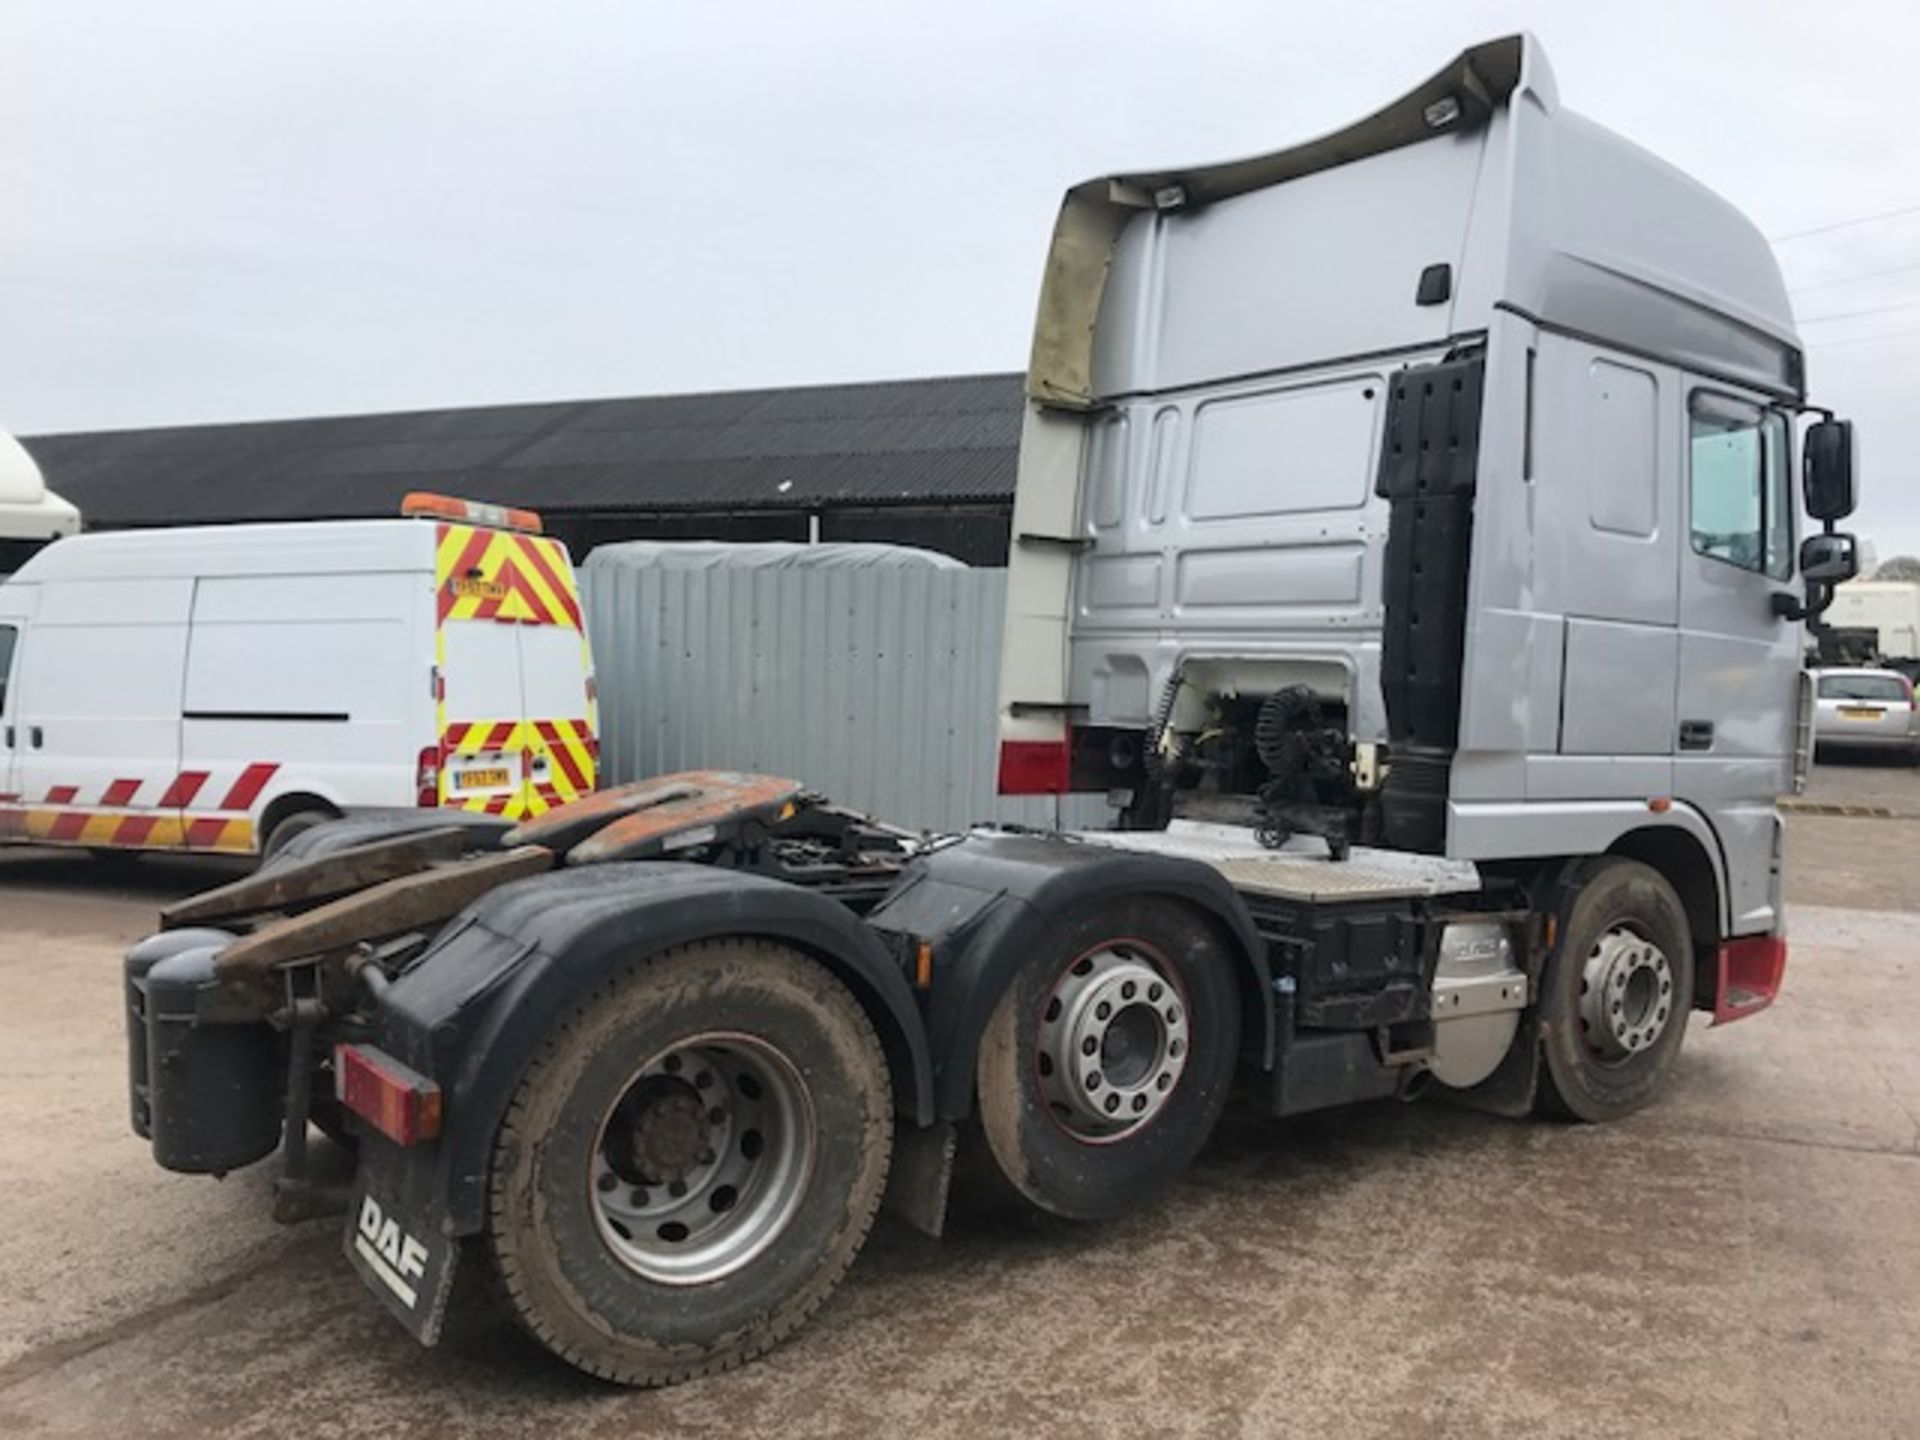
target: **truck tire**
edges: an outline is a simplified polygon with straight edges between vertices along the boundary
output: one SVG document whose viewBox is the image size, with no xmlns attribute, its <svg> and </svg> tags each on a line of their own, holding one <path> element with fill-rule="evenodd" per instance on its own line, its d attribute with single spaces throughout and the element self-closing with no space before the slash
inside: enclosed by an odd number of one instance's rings
<svg viewBox="0 0 1920 1440">
<path fill-rule="evenodd" d="M 1240 998 L 1231 958 L 1214 930 L 1192 909 L 1165 899 L 1129 898 L 1090 909 L 1054 930 L 1047 943 L 1024 963 L 994 1010 L 982 1037 L 976 1071 L 981 1130 L 998 1169 L 1011 1186 L 1040 1209 L 1071 1219 L 1107 1219 L 1155 1201 L 1188 1166 L 1208 1138 L 1226 1102 L 1240 1041 Z"/>
<path fill-rule="evenodd" d="M 1692 938 L 1682 903 L 1665 877 L 1641 862 L 1612 857 L 1589 862 L 1557 920 L 1558 938 L 1542 979 L 1543 1058 L 1537 1107 L 1544 1113 L 1576 1121 L 1599 1122 L 1625 1117 L 1655 1099 L 1671 1071 L 1688 1025 L 1694 973 Z"/>
<path fill-rule="evenodd" d="M 636 964 L 592 995 L 546 1042 L 516 1093 L 495 1140 L 487 1231 L 501 1290 L 520 1323 L 547 1348 L 577 1368 L 621 1384 L 655 1386 L 730 1369 L 770 1349 L 801 1325 L 830 1295 L 865 1240 L 881 1200 L 891 1156 L 892 1096 L 885 1054 L 868 1018 L 848 990 L 819 965 L 794 950 L 759 940 L 721 940 L 680 947 Z"/>
</svg>

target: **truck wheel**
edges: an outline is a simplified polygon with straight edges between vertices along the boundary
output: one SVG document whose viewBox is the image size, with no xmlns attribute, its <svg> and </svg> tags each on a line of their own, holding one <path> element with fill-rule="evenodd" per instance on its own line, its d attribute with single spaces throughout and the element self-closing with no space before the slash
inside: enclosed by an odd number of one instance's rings
<svg viewBox="0 0 1920 1440">
<path fill-rule="evenodd" d="M 1558 921 L 1559 939 L 1543 976 L 1544 1059 L 1538 1109 L 1561 1117 L 1592 1123 L 1620 1118 L 1645 1106 L 1659 1094 L 1683 1040 L 1690 1012 L 1694 966 L 1690 929 L 1681 902 L 1665 878 L 1643 863 L 1607 858 L 1592 866 Z"/>
<path fill-rule="evenodd" d="M 518 1319 L 544 1346 L 583 1371 L 626 1385 L 660 1385 L 731 1368 L 769 1349 L 798 1327 L 830 1295 L 863 1243 L 880 1203 L 891 1155 L 892 1103 L 887 1061 L 872 1026 L 852 995 L 822 967 L 790 949 L 757 940 L 691 944 L 637 964 L 592 997 L 550 1036 L 516 1093 L 495 1142 L 488 1231 L 501 1288 Z"/>
<path fill-rule="evenodd" d="M 998 1168 L 1014 1188 L 1043 1210 L 1072 1219 L 1107 1219 L 1156 1200 L 1199 1152 L 1225 1105 L 1240 1040 L 1240 1000 L 1231 962 L 1216 934 L 1198 915 L 1173 901 L 1133 898 L 1103 905 L 1058 928 L 1020 970 L 999 1002 L 982 1036 L 976 1075 L 982 1131 Z"/>
</svg>

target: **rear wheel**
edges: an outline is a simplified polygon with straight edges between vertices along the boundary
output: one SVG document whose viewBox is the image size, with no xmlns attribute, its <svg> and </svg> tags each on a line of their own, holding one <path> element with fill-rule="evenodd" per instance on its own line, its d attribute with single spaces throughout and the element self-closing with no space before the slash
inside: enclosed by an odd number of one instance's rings
<svg viewBox="0 0 1920 1440">
<path fill-rule="evenodd" d="M 548 1348 L 582 1370 L 622 1383 L 654 1386 L 723 1370 L 764 1352 L 798 1327 L 830 1294 L 860 1249 L 880 1203 L 890 1157 L 892 1109 L 887 1063 L 870 1022 L 846 988 L 804 955 L 762 941 L 698 943 L 643 962 L 590 1000 L 551 1037 L 515 1096 L 496 1142 L 488 1228 L 502 1290 L 522 1324 Z"/>
<path fill-rule="evenodd" d="M 1693 993 L 1692 939 L 1682 904 L 1665 877 L 1638 861 L 1610 858 L 1593 862 L 1558 922 L 1558 940 L 1543 977 L 1542 1009 L 1545 1030 L 1540 1109 L 1564 1117 L 1593 1123 L 1623 1117 L 1650 1103 L 1662 1089 L 1684 1037 Z"/>
<path fill-rule="evenodd" d="M 1103 904 L 1058 927 L 1015 977 L 983 1032 L 976 1074 L 982 1131 L 998 1170 L 1017 1191 L 1044 1210 L 1075 1220 L 1109 1218 L 1155 1201 L 1199 1153 L 1225 1105 L 1239 1044 L 1240 1003 L 1230 958 L 1207 922 L 1178 902 L 1141 898 Z"/>
</svg>

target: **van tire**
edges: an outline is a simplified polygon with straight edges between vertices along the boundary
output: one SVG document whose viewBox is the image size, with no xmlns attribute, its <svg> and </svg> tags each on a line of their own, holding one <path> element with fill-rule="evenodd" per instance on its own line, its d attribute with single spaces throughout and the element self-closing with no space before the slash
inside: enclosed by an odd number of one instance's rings
<svg viewBox="0 0 1920 1440">
<path fill-rule="evenodd" d="M 1651 866 L 1617 856 L 1585 862 L 1575 873 L 1569 897 L 1557 915 L 1558 938 L 1541 978 L 1542 1058 L 1536 1109 L 1545 1115 L 1593 1124 L 1622 1118 L 1653 1102 L 1668 1080 L 1688 1025 L 1695 982 L 1692 937 L 1683 905 L 1669 882 Z"/>
<path fill-rule="evenodd" d="M 1036 1207 L 1077 1221 L 1109 1219 L 1156 1202 L 1190 1164 L 1208 1139 L 1226 1103 L 1240 1046 L 1241 1004 L 1233 958 L 1212 926 L 1188 905 L 1162 897 L 1133 896 L 1089 906 L 1053 929 L 1013 978 L 982 1034 L 975 1075 L 980 1123 L 987 1147 L 1007 1183 Z"/>
<path fill-rule="evenodd" d="M 275 818 L 267 832 L 260 852 L 262 863 L 270 861 L 299 836 L 337 817 L 331 810 L 320 808 L 299 808 Z"/>
</svg>

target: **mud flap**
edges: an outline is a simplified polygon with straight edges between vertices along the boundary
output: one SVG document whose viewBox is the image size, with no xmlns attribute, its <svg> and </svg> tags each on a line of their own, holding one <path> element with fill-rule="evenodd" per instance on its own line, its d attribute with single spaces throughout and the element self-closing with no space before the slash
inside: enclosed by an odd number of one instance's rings
<svg viewBox="0 0 1920 1440">
<path fill-rule="evenodd" d="M 956 1132 L 951 1122 L 941 1122 L 924 1129 L 897 1127 L 889 1179 L 882 1203 L 885 1210 L 921 1233 L 938 1240 L 944 1232 L 955 1162 Z"/>
<path fill-rule="evenodd" d="M 1501 1063 L 1489 1077 L 1471 1089 L 1439 1091 L 1455 1102 L 1477 1110 L 1509 1118 L 1524 1118 L 1533 1113 L 1544 1023 L 1536 1009 L 1530 1008 L 1517 1028 L 1514 1039 Z"/>
<path fill-rule="evenodd" d="M 394 1317 L 424 1346 L 437 1343 L 452 1290 L 458 1247 L 440 1228 L 408 1213 L 402 1202 L 373 1184 L 364 1172 L 357 1182 L 348 1214 L 343 1248 L 353 1268 Z"/>
</svg>

